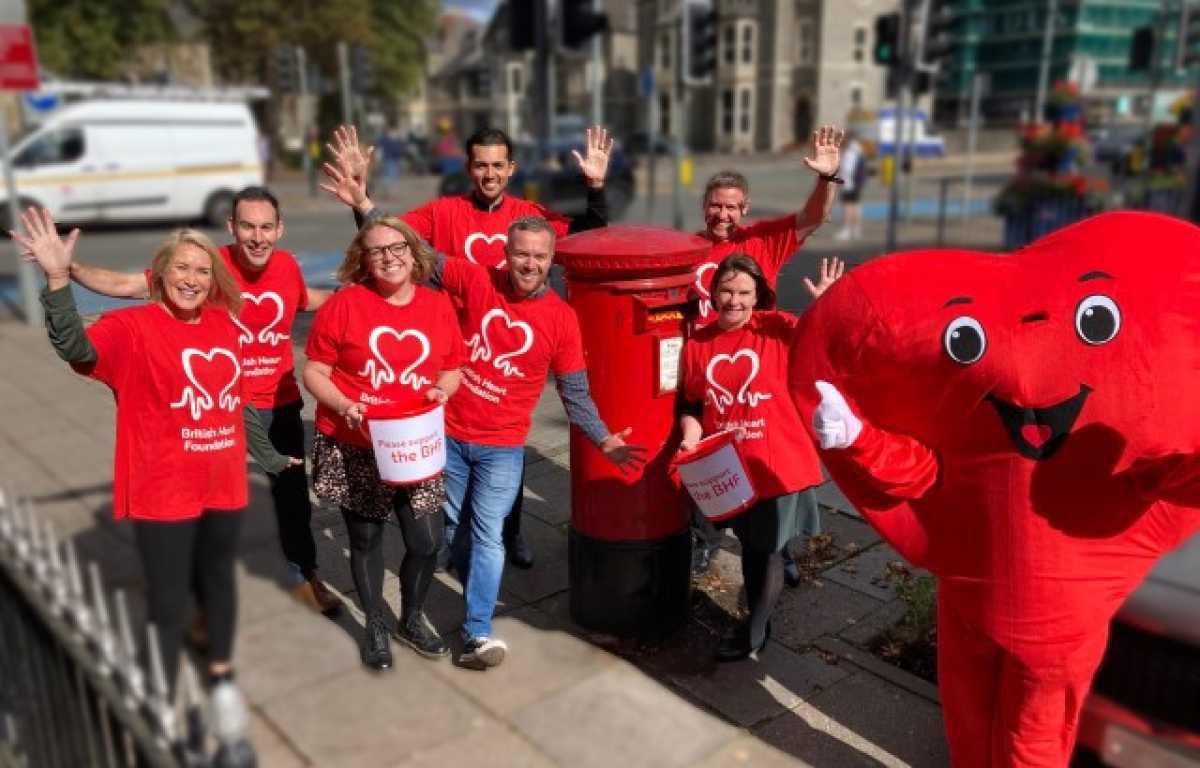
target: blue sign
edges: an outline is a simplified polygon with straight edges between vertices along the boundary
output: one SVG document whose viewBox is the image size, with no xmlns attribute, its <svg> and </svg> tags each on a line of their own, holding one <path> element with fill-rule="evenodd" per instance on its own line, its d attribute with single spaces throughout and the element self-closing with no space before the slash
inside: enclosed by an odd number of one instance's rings
<svg viewBox="0 0 1200 768">
<path fill-rule="evenodd" d="M 26 108 L 34 112 L 49 112 L 58 108 L 61 104 L 62 99 L 60 95 L 56 93 L 28 92 L 23 96 Z"/>
</svg>

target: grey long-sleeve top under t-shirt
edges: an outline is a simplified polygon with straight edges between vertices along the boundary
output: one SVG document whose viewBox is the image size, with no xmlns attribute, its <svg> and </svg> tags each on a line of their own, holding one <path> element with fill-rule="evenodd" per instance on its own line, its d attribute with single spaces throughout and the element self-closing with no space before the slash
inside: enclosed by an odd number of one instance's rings
<svg viewBox="0 0 1200 768">
<path fill-rule="evenodd" d="M 71 287 L 68 285 L 52 291 L 47 287 L 41 292 L 41 302 L 45 310 L 45 318 L 48 337 L 58 356 L 69 364 L 87 364 L 97 362 L 96 350 L 87 336 L 75 304 Z M 270 441 L 267 431 L 257 413 L 252 406 L 247 405 L 242 411 L 248 452 L 252 458 L 270 474 L 275 475 L 290 466 L 290 459 L 276 451 Z"/>
</svg>

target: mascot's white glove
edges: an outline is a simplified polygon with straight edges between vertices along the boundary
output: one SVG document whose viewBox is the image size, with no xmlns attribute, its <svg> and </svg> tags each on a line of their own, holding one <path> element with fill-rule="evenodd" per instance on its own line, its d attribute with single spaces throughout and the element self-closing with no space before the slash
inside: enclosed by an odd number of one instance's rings
<svg viewBox="0 0 1200 768">
<path fill-rule="evenodd" d="M 813 415 L 813 427 L 819 438 L 821 448 L 826 450 L 833 449 L 844 449 L 853 445 L 862 431 L 863 426 L 861 420 L 856 417 L 837 388 L 826 381 L 818 381 L 814 383 L 821 396 L 821 400 Z"/>
</svg>

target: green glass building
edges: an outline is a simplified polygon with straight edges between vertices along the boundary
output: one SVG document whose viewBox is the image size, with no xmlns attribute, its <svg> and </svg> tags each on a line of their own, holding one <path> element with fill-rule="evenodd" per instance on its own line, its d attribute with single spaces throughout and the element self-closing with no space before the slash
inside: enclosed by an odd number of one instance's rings
<svg viewBox="0 0 1200 768">
<path fill-rule="evenodd" d="M 1049 67 L 1048 90 L 1057 81 L 1070 79 L 1083 85 L 1089 120 L 1107 120 L 1124 116 L 1134 120 L 1147 108 L 1153 78 L 1158 80 L 1158 108 L 1190 86 L 1188 74 L 1175 68 L 1177 42 L 1183 14 L 1180 0 L 1057 0 L 1056 21 Z M 977 72 L 988 75 L 981 108 L 989 122 L 1015 122 L 1033 116 L 1049 6 L 1048 0 L 933 0 L 929 36 L 931 50 L 942 55 L 935 97 L 935 119 L 944 125 L 962 121 L 968 112 L 972 79 Z M 1151 25 L 1156 32 L 1154 50 L 1158 70 L 1132 72 L 1128 63 L 1135 29 Z"/>
</svg>

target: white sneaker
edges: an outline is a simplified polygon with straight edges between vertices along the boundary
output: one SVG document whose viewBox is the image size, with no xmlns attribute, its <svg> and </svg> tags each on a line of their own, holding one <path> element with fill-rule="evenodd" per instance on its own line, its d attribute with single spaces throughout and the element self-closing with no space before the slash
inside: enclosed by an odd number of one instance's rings
<svg viewBox="0 0 1200 768">
<path fill-rule="evenodd" d="M 497 666 L 503 662 L 507 652 L 507 644 L 502 640 L 496 638 L 482 637 L 475 637 L 470 639 L 465 643 L 463 651 L 459 658 L 460 665 L 476 669 L 485 669 Z"/>
</svg>

